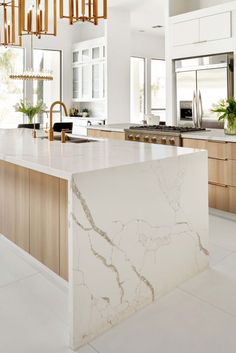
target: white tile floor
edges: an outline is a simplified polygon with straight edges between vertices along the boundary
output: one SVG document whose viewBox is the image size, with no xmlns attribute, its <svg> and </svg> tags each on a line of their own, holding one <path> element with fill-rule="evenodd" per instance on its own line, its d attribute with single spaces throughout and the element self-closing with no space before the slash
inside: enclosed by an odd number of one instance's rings
<svg viewBox="0 0 236 353">
<path fill-rule="evenodd" d="M 204 353 L 236 353 L 236 216 L 229 220 L 214 214 L 210 216 L 211 258 L 211 265 L 210 269 L 184 284 L 155 304 L 148 307 L 95 340 L 89 345 L 81 349 L 79 353 Z M 45 272 L 43 267 L 22 254 L 4 238 L 0 237 L 0 353 L 72 353 L 68 346 L 67 286 L 65 282 Z"/>
</svg>

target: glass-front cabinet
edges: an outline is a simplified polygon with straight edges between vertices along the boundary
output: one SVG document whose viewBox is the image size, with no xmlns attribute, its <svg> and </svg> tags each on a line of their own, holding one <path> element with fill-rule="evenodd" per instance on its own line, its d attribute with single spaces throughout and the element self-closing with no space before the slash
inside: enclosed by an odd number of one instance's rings
<svg viewBox="0 0 236 353">
<path fill-rule="evenodd" d="M 106 95 L 106 55 L 105 40 L 103 37 L 97 39 L 78 43 L 74 45 L 72 56 L 73 60 L 72 64 L 73 66 L 73 100 L 76 102 L 90 102 L 96 100 L 100 100 L 105 99 Z"/>
</svg>

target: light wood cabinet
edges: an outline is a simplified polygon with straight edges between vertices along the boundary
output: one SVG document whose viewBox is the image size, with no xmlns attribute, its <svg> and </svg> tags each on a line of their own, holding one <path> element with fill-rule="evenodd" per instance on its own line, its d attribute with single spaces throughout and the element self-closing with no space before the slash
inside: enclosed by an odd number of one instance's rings
<svg viewBox="0 0 236 353">
<path fill-rule="evenodd" d="M 223 186 L 209 183 L 209 207 L 219 209 L 225 211 L 229 211 L 229 189 L 227 186 Z"/>
<path fill-rule="evenodd" d="M 228 161 L 218 159 L 208 158 L 208 162 L 209 178 L 209 182 L 210 182 L 223 185 L 228 185 Z"/>
<path fill-rule="evenodd" d="M 114 139 L 119 140 L 125 140 L 125 133 L 123 132 L 109 131 L 97 129 L 87 129 L 87 134 L 89 137 L 100 138 Z"/>
<path fill-rule="evenodd" d="M 68 197 L 67 192 L 68 185 L 67 181 L 41 173 L 30 170 L 4 161 L 0 161 L 0 233 L 26 251 L 56 273 L 65 279 L 68 279 L 68 236 L 67 232 L 68 214 L 67 206 L 68 202 Z"/>
<path fill-rule="evenodd" d="M 209 207 L 215 208 L 234 213 L 236 213 L 236 143 L 221 142 L 215 141 L 211 141 L 191 139 L 183 139 L 183 146 L 186 147 L 204 149 L 208 150 L 209 184 Z"/>
<path fill-rule="evenodd" d="M 229 187 L 229 212 L 236 213 L 236 187 Z"/>
</svg>

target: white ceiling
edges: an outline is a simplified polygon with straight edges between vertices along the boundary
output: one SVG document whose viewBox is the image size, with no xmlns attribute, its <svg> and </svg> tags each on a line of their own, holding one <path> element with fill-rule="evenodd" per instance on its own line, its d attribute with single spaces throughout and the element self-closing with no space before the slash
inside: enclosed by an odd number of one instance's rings
<svg viewBox="0 0 236 353">
<path fill-rule="evenodd" d="M 133 30 L 138 31 L 144 31 L 149 34 L 158 35 L 164 35 L 164 29 L 153 29 L 152 26 L 159 25 L 164 26 L 165 12 L 165 4 L 167 0 L 108 0 L 108 7 L 115 7 L 125 9 L 130 11 L 131 15 L 131 25 Z"/>
</svg>

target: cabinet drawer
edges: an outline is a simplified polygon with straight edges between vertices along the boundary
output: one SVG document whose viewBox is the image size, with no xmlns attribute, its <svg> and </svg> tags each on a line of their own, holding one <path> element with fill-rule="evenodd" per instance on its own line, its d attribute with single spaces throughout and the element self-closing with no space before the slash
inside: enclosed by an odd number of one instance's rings
<svg viewBox="0 0 236 353">
<path fill-rule="evenodd" d="M 236 187 L 236 160 L 229 160 L 228 163 L 228 183 L 231 187 L 232 186 Z"/>
<path fill-rule="evenodd" d="M 209 182 L 225 185 L 228 185 L 228 174 L 227 176 L 228 161 L 208 158 L 209 176 Z"/>
<path fill-rule="evenodd" d="M 229 187 L 229 212 L 236 213 L 236 187 Z"/>
<path fill-rule="evenodd" d="M 209 207 L 219 209 L 224 211 L 228 211 L 229 209 L 229 189 L 227 186 L 223 186 L 211 184 L 209 184 Z"/>
<path fill-rule="evenodd" d="M 229 159 L 236 160 L 236 143 L 228 143 L 227 146 L 228 152 L 227 150 L 228 157 Z"/>
<path fill-rule="evenodd" d="M 231 14 L 230 12 L 227 12 L 214 15 L 213 15 L 200 18 L 200 42 L 216 40 L 230 38 L 231 36 Z"/>
<path fill-rule="evenodd" d="M 193 148 L 198 149 L 205 149 L 206 151 L 207 147 L 207 141 L 205 140 L 188 139 L 183 139 L 183 147 Z"/>
<path fill-rule="evenodd" d="M 208 141 L 207 146 L 208 153 L 208 157 L 210 158 L 223 159 L 221 160 L 227 159 L 227 143 L 215 142 Z"/>
</svg>

